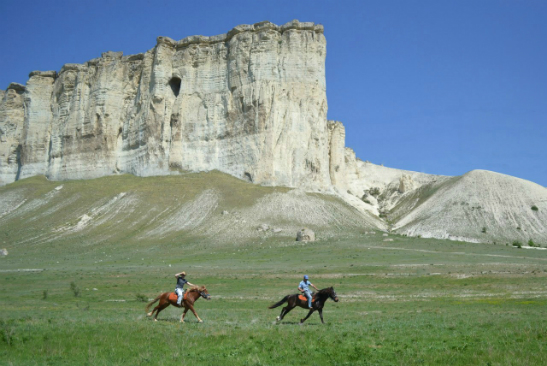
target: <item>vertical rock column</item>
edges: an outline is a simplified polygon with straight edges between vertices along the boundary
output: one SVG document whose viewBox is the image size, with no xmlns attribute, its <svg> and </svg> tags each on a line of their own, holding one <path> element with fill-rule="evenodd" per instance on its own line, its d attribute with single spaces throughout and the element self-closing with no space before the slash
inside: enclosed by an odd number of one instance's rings
<svg viewBox="0 0 547 366">
<path fill-rule="evenodd" d="M 51 147 L 51 132 L 53 117 L 51 105 L 51 101 L 54 84 L 57 74 L 54 70 L 45 72 L 35 71 L 30 74 L 30 78 L 27 84 L 24 96 L 25 106 L 25 114 L 24 129 L 22 138 L 23 150 L 22 169 L 19 179 L 36 175 L 45 175 L 48 173 L 49 159 Z"/>
<path fill-rule="evenodd" d="M 346 183 L 345 142 L 345 129 L 342 123 L 337 121 L 328 121 L 329 133 L 329 160 L 330 176 L 333 187 L 334 186 L 341 190 L 346 190 Z"/>
<path fill-rule="evenodd" d="M 0 184 L 4 185 L 15 181 L 19 176 L 21 171 L 23 158 L 22 153 L 22 141 L 24 122 L 24 98 L 25 86 L 15 83 L 11 83 L 8 87 L 6 91 L 2 92 L 0 104 Z"/>
</svg>

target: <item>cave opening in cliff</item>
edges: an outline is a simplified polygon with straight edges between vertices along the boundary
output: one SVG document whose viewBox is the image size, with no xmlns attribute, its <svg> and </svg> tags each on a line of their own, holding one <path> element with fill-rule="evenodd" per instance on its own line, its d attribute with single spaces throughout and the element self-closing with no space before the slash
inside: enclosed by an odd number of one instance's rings
<svg viewBox="0 0 547 366">
<path fill-rule="evenodd" d="M 170 81 L 169 80 L 169 84 L 176 98 L 177 97 L 178 97 L 180 91 L 181 83 L 181 78 L 177 77 L 172 77 Z"/>
</svg>

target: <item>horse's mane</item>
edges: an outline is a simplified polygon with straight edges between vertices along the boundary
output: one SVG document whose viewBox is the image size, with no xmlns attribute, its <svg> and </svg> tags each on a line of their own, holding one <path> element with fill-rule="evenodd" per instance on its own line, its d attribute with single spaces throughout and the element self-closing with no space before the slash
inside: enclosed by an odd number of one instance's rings
<svg viewBox="0 0 547 366">
<path fill-rule="evenodd" d="M 332 292 L 333 288 L 332 287 L 328 287 L 317 291 L 316 294 L 319 294 L 328 293 Z"/>
</svg>

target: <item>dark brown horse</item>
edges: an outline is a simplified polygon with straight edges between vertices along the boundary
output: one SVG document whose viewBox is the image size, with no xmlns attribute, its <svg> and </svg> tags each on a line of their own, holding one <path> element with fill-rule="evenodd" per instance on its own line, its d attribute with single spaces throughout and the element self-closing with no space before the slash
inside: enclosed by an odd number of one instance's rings
<svg viewBox="0 0 547 366">
<path fill-rule="evenodd" d="M 300 294 L 287 295 L 280 301 L 270 306 L 269 309 L 275 308 L 287 302 L 287 306 L 283 308 L 280 315 L 276 319 L 279 323 L 287 313 L 297 306 L 307 309 L 310 309 L 308 315 L 304 318 L 300 320 L 301 325 L 316 309 L 318 311 L 322 322 L 324 325 L 322 310 L 326 301 L 330 298 L 337 303 L 339 300 L 332 286 L 328 288 L 322 289 L 312 295 L 312 309 L 308 308 L 308 301 L 306 297 Z"/>
<path fill-rule="evenodd" d="M 174 292 L 166 292 L 161 294 L 146 306 L 147 316 L 152 316 L 155 311 L 154 321 L 157 321 L 157 317 L 159 313 L 170 305 L 181 308 L 184 307 L 185 309 L 181 317 L 181 322 L 184 322 L 184 318 L 188 310 L 191 310 L 200 323 L 202 322 L 194 308 L 194 303 L 201 297 L 207 299 L 211 298 L 204 285 L 200 287 L 194 287 L 185 292 L 182 302 L 182 306 L 177 304 L 178 295 Z M 159 299 L 159 304 L 150 312 L 148 312 L 151 306 L 158 301 Z"/>
</svg>

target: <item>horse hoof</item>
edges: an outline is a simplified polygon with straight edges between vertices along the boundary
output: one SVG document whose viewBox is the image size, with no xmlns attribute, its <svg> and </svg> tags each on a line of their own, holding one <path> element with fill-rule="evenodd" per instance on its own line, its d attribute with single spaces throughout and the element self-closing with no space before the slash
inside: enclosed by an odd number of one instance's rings
<svg viewBox="0 0 547 366">
<path fill-rule="evenodd" d="M 155 322 L 157 322 L 157 319 L 154 319 Z"/>
<path fill-rule="evenodd" d="M 276 316 L 276 321 L 278 321 L 278 323 L 281 319 L 279 315 L 277 318 Z"/>
<path fill-rule="evenodd" d="M 148 313 L 147 312 L 147 317 L 150 317 L 152 314 L 152 312 Z"/>
<path fill-rule="evenodd" d="M 201 320 L 199 320 L 198 323 L 203 323 L 203 321 Z"/>
</svg>

